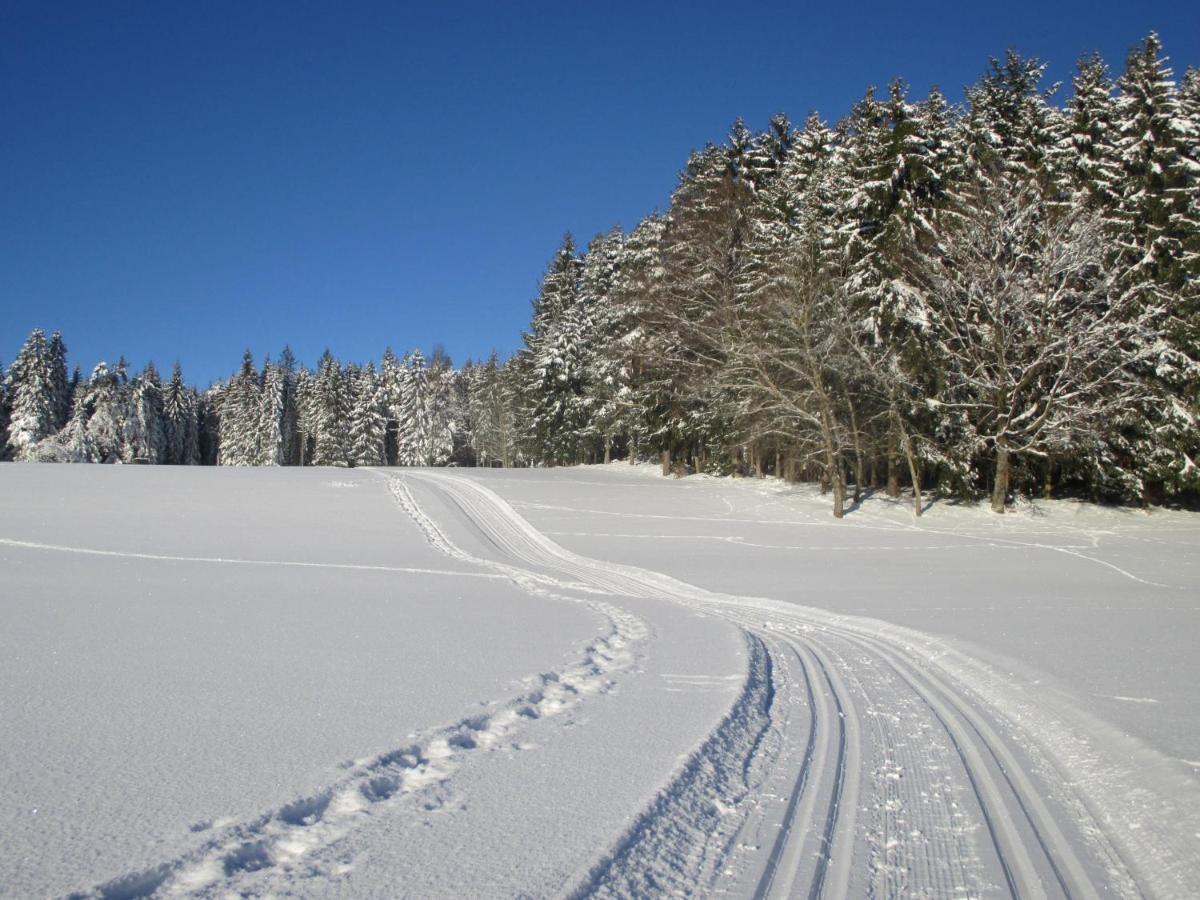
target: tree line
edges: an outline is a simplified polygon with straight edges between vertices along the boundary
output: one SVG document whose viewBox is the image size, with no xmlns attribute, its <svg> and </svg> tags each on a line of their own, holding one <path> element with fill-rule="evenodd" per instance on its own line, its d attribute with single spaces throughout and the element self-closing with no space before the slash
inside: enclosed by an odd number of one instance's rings
<svg viewBox="0 0 1200 900">
<path fill-rule="evenodd" d="M 898 79 L 881 94 L 872 88 L 832 127 L 814 113 L 798 128 L 779 114 L 758 134 L 736 121 L 726 141 L 692 153 L 663 214 L 650 215 L 628 234 L 601 234 L 580 253 L 568 235 L 543 278 L 523 348 L 513 361 L 527 455 L 546 463 L 565 463 L 621 453 L 661 456 L 663 470 L 772 473 L 822 483 L 838 516 L 867 489 L 911 490 L 917 515 L 926 495 L 987 496 L 1001 512 L 1015 491 L 1069 491 L 1100 499 L 1142 501 L 1197 496 L 1200 441 L 1200 73 L 1190 68 L 1178 86 L 1153 33 L 1132 49 L 1116 81 L 1098 54 L 1080 60 L 1065 104 L 1053 104 L 1057 86 L 1043 87 L 1044 64 L 1011 51 L 991 64 L 956 108 L 936 89 L 915 101 Z"/>
<path fill-rule="evenodd" d="M 8 456 L 19 459 L 249 465 L 549 465 L 652 456 L 670 471 L 740 472 L 816 481 L 830 493 L 836 517 L 867 490 L 910 491 L 918 516 L 928 495 L 989 497 L 1000 512 L 1016 491 L 1065 492 L 1125 503 L 1197 498 L 1200 480 L 1200 73 L 1191 67 L 1177 85 L 1156 34 L 1135 45 L 1115 80 L 1098 54 L 1080 59 L 1065 103 L 1054 104 L 1058 86 L 1043 86 L 1044 64 L 1011 51 L 991 64 L 957 107 L 936 90 L 915 101 L 901 80 L 866 94 L 832 127 L 814 112 L 798 127 L 780 113 L 759 133 L 736 121 L 725 141 L 692 152 L 664 212 L 649 215 L 627 234 L 615 228 L 580 249 L 567 234 L 542 279 L 519 353 L 455 368 L 444 354 L 384 355 L 379 365 L 340 364 L 328 351 L 311 371 L 287 352 L 258 366 L 248 351 L 238 372 L 202 393 L 185 386 L 179 366 L 164 384 L 153 366 L 131 377 L 124 362 L 68 379 L 62 338 L 35 330 L 8 371 L 0 395 L 0 424 Z"/>
<path fill-rule="evenodd" d="M 298 364 L 289 349 L 258 366 L 248 350 L 237 373 L 201 392 L 186 384 L 178 362 L 165 384 L 153 363 L 133 375 L 123 358 L 113 367 L 101 361 L 85 379 L 77 368 L 69 379 L 62 335 L 34 329 L 6 374 L 0 394 L 0 434 L 6 435 L 5 454 L 10 459 L 41 462 L 259 466 L 298 465 L 354 466 L 373 465 L 512 465 L 512 424 L 507 394 L 499 389 L 502 367 L 497 356 L 456 369 L 440 349 L 428 361 L 418 348 L 400 359 L 388 348 L 379 365 L 342 364 L 327 350 L 313 370 Z"/>
</svg>

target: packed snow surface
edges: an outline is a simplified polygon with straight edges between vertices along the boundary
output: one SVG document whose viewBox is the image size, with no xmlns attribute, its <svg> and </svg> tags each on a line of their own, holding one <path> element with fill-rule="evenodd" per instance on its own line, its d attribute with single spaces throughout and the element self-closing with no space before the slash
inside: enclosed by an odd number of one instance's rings
<svg viewBox="0 0 1200 900">
<path fill-rule="evenodd" d="M 837 522 L 817 492 L 768 480 L 662 479 L 653 467 L 617 465 L 545 470 L 325 470 L 0 466 L 0 894 L 7 896 L 630 896 L 687 893 L 741 896 L 1200 896 L 1200 653 L 1200 516 L 1048 502 L 1003 515 L 937 502 L 918 520 L 904 504 L 872 496 Z"/>
</svg>

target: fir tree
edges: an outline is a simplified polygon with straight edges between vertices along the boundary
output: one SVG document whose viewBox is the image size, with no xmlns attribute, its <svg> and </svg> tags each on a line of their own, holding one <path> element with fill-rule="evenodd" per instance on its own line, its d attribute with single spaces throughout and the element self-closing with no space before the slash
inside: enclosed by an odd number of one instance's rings
<svg viewBox="0 0 1200 900">
<path fill-rule="evenodd" d="M 386 423 L 385 455 L 386 465 L 396 465 L 398 460 L 398 429 L 401 412 L 403 373 L 401 363 L 389 346 L 383 354 L 380 373 L 381 385 L 381 397 Z"/>
<path fill-rule="evenodd" d="M 67 377 L 66 355 L 67 351 L 60 332 L 54 331 L 51 336 L 47 348 L 47 360 L 51 376 L 53 402 L 55 411 L 54 427 L 56 431 L 64 426 L 71 412 L 71 397 L 70 384 Z"/>
<path fill-rule="evenodd" d="M 194 396 L 184 383 L 181 364 L 176 360 L 171 378 L 163 392 L 164 443 L 165 447 L 164 462 L 173 465 L 194 465 L 199 463 L 199 445 Z"/>
<path fill-rule="evenodd" d="M 1057 164 L 1064 172 L 1071 190 L 1093 208 L 1098 210 L 1109 219 L 1114 215 L 1120 200 L 1120 181 L 1121 172 L 1116 143 L 1114 88 L 1107 66 L 1097 53 L 1080 60 L 1073 81 L 1073 93 L 1066 105 L 1066 133 L 1058 149 L 1059 160 Z"/>
<path fill-rule="evenodd" d="M 10 414 L 9 385 L 8 377 L 0 377 L 0 461 L 6 457 L 8 442 L 8 430 Z M 2 361 L 0 361 L 0 375 L 5 372 Z"/>
<path fill-rule="evenodd" d="M 163 408 L 160 378 L 152 361 L 147 366 L 144 372 L 127 385 L 121 393 L 123 403 L 121 459 L 125 462 L 135 461 L 156 464 L 163 462 L 165 451 L 165 440 L 163 428 Z"/>
<path fill-rule="evenodd" d="M 365 368 L 354 371 L 352 386 L 353 398 L 349 430 L 350 460 L 355 466 L 385 466 L 386 420 L 384 410 L 382 380 L 377 376 L 373 361 Z"/>
<path fill-rule="evenodd" d="M 220 393 L 219 418 L 219 465 L 246 466 L 254 465 L 258 458 L 258 428 L 261 403 L 261 388 L 258 373 L 255 368 L 251 351 L 245 350 L 240 372 L 225 387 Z"/>
<path fill-rule="evenodd" d="M 254 424 L 256 443 L 253 465 L 278 466 L 286 464 L 285 429 L 286 375 L 284 371 L 267 360 L 262 369 L 258 414 Z"/>
<path fill-rule="evenodd" d="M 43 330 L 35 329 L 26 340 L 8 372 L 6 384 L 10 405 L 8 432 L 8 448 L 15 459 L 23 459 L 30 455 L 36 444 L 54 433 L 58 419 L 56 381 L 53 365 Z"/>
<path fill-rule="evenodd" d="M 334 466 L 348 466 L 350 462 L 347 440 L 349 417 L 349 392 L 340 365 L 327 349 L 319 363 L 313 387 L 313 410 L 314 444 L 312 461 L 313 465 Z"/>
</svg>

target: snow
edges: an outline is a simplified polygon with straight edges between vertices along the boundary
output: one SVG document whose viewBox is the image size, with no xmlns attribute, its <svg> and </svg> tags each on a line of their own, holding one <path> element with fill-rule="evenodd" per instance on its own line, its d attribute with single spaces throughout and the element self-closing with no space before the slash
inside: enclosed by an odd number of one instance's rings
<svg viewBox="0 0 1200 900">
<path fill-rule="evenodd" d="M 481 471 L 477 476 L 516 503 L 518 511 L 560 544 L 580 552 L 659 570 L 714 590 L 786 600 L 847 614 L 870 616 L 965 642 L 973 653 L 1053 682 L 1083 705 L 1170 756 L 1185 756 L 1200 744 L 1200 702 L 1192 688 L 1200 679 L 1195 637 L 1200 631 L 1200 515 L 1162 510 L 1153 513 L 1067 501 L 1037 501 L 1002 517 L 975 506 L 938 502 L 918 521 L 911 515 L 911 499 L 896 502 L 877 495 L 840 523 L 829 515 L 829 500 L 807 485 L 788 485 L 775 479 L 662 478 L 658 465 L 586 467 L 586 477 L 563 469 L 513 475 Z M 1152 712 L 1122 709 L 1111 694 L 1154 697 L 1171 709 Z M 570 482 L 570 503 L 563 503 L 562 481 Z"/>
<path fill-rule="evenodd" d="M 704 739 L 741 685 L 743 643 L 734 629 L 669 606 L 632 617 L 587 597 L 530 593 L 508 579 L 439 553 L 391 498 L 383 480 L 365 470 L 0 466 L 4 514 L 0 528 L 0 760 L 0 895 L 18 897 L 117 887 L 135 897 L 146 885 L 166 893 L 220 888 L 232 871 L 247 884 L 290 883 L 302 861 L 310 891 L 332 891 L 323 878 L 369 893 L 399 877 L 436 893 L 510 867 L 513 883 L 563 885 L 654 791 L 688 748 Z M 674 695 L 667 715 L 656 708 L 667 683 L 657 668 L 688 672 L 690 649 L 711 646 L 705 669 L 733 679 L 723 691 Z M 626 671 L 639 670 L 630 705 L 591 711 Z M 683 640 L 645 665 L 639 647 L 654 626 Z M 613 739 L 571 739 L 585 713 Z M 465 860 L 447 841 L 476 847 Z M 437 812 L 469 806 L 469 811 L 451 818 Z M 521 835 L 540 833 L 541 851 Z M 600 776 L 582 785 L 581 770 Z"/>
<path fill-rule="evenodd" d="M 647 893 L 1021 895 L 1195 896 L 1200 858 L 1197 615 L 1200 611 L 1200 516 L 1039 501 L 1008 516 L 936 501 L 918 521 L 906 502 L 871 496 L 839 522 L 816 491 L 768 479 L 662 478 L 657 466 L 614 465 L 540 470 L 298 469 L 0 466 L 0 538 L 0 895 L 407 896 L 627 896 Z"/>
</svg>

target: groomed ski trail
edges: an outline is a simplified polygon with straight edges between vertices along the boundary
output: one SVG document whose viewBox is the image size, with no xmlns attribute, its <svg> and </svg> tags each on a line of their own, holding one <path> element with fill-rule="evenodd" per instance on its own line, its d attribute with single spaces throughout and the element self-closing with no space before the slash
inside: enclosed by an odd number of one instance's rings
<svg viewBox="0 0 1200 900">
<path fill-rule="evenodd" d="M 1170 812 L 1157 818 L 1144 816 L 1153 788 L 1140 785 L 1139 773 L 1101 750 L 1075 720 L 1016 691 L 991 669 L 928 635 L 882 622 L 757 598 L 714 593 L 649 570 L 591 559 L 567 550 L 538 531 L 498 495 L 468 477 L 444 472 L 416 471 L 389 477 L 393 493 L 414 519 L 426 518 L 434 545 L 444 536 L 417 504 L 404 481 L 417 480 L 463 513 L 498 556 L 487 563 L 535 586 L 570 586 L 616 597 L 666 599 L 737 623 L 754 649 L 745 687 L 729 716 L 573 892 L 576 897 L 657 891 L 767 897 L 841 897 L 846 896 L 1183 897 L 1200 895 L 1193 843 L 1197 814 L 1189 797 L 1155 796 Z M 766 668 L 770 702 L 754 699 L 769 719 L 749 758 L 744 739 L 732 752 L 720 736 L 731 720 L 740 719 Z M 721 810 L 723 827 L 738 823 L 736 840 L 722 840 L 724 859 L 712 859 L 713 831 L 687 811 L 706 806 Z M 695 778 L 697 770 L 731 771 L 738 767 L 747 775 L 733 793 L 717 779 Z"/>
</svg>

